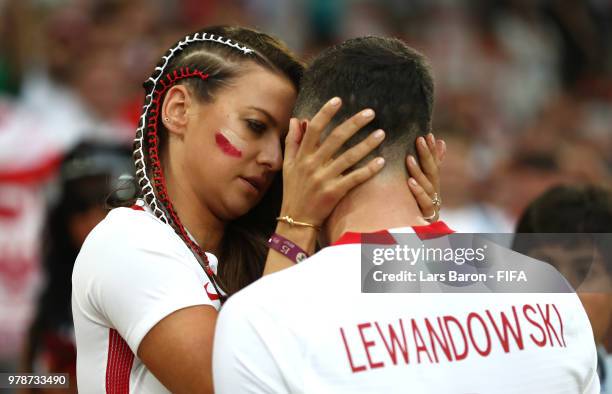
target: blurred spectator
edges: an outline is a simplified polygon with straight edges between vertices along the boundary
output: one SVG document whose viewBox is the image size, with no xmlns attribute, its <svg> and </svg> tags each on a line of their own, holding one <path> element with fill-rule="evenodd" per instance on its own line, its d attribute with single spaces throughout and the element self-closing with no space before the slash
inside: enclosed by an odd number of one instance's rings
<svg viewBox="0 0 612 394">
<path fill-rule="evenodd" d="M 514 249 L 542 261 L 552 264 L 575 288 L 588 314 L 599 349 L 598 370 L 602 386 L 602 393 L 612 393 L 612 355 L 608 354 L 604 347 L 606 337 L 612 328 L 612 191 L 591 185 L 584 186 L 557 186 L 548 190 L 529 205 L 520 219 L 516 228 L 517 236 L 514 242 Z M 569 233 L 566 237 L 559 233 Z"/>
<path fill-rule="evenodd" d="M 44 224 L 44 244 L 42 259 L 45 277 L 45 283 L 39 297 L 34 318 L 29 330 L 22 361 L 21 370 L 25 372 L 48 373 L 70 373 L 70 382 L 76 382 L 76 355 L 71 310 L 71 282 L 72 268 L 81 245 L 90 231 L 105 217 L 107 211 L 105 201 L 110 193 L 122 193 L 118 188 L 118 177 L 123 174 L 132 174 L 133 168 L 130 150 L 121 146 L 92 144 L 81 144 L 67 156 L 61 165 L 55 200 L 51 205 Z M 76 385 L 72 384 L 73 392 L 76 392 Z"/>
<path fill-rule="evenodd" d="M 492 201 L 498 206 L 503 208 L 514 222 L 530 202 L 554 185 L 563 182 L 576 182 L 609 183 L 610 174 L 603 156 L 595 146 L 568 123 L 550 123 L 542 121 L 533 125 L 513 141 L 513 146 L 506 160 L 500 162 L 489 180 Z M 551 115 L 557 117 L 559 113 L 555 112 Z"/>
<path fill-rule="evenodd" d="M 599 79 L 606 71 L 606 62 L 610 59 L 609 46 L 610 23 L 612 15 L 612 7 L 608 1 L 587 1 L 555 0 L 544 2 L 545 10 L 556 27 L 562 43 L 562 49 L 560 53 L 562 64 L 560 71 L 563 81 L 567 87 L 572 88 L 588 80 Z"/>
<path fill-rule="evenodd" d="M 464 133 L 449 134 L 445 133 L 436 133 L 437 137 L 444 138 L 447 144 L 448 150 L 443 163 L 444 170 L 441 177 L 441 187 L 443 202 L 442 209 L 440 213 L 445 223 L 458 232 L 475 233 L 512 233 L 512 223 L 510 218 L 506 216 L 504 211 L 486 202 L 480 180 L 480 174 L 478 173 L 472 145 Z"/>
<path fill-rule="evenodd" d="M 514 223 L 529 203 L 550 187 L 565 180 L 557 156 L 553 150 L 547 147 L 543 150 L 519 149 L 515 150 L 513 156 L 496 170 L 495 174 L 489 182 L 491 198 L 494 204 L 504 210 Z"/>
<path fill-rule="evenodd" d="M 538 112 L 546 102 L 558 94 L 561 82 L 559 69 L 560 65 L 559 53 L 560 43 L 553 25 L 545 16 L 540 7 L 541 2 L 526 0 L 506 0 L 498 2 L 492 2 L 494 22 L 493 33 L 504 56 L 503 71 L 498 77 L 499 83 L 496 87 L 496 91 L 501 99 L 499 104 L 503 107 L 507 122 L 514 126 L 520 126 L 522 121 L 531 120 Z"/>
</svg>

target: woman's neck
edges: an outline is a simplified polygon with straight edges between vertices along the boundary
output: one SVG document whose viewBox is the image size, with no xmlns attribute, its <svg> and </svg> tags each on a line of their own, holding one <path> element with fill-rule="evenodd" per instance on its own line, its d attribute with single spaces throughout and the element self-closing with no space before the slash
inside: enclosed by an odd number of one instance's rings
<svg viewBox="0 0 612 394">
<path fill-rule="evenodd" d="M 168 195 L 176 213 L 187 231 L 196 241 L 201 248 L 216 255 L 220 253 L 221 242 L 224 234 L 226 222 L 215 216 L 209 208 L 199 199 L 195 190 L 186 181 L 186 176 L 170 163 L 169 165 L 164 165 L 164 174 Z"/>
</svg>

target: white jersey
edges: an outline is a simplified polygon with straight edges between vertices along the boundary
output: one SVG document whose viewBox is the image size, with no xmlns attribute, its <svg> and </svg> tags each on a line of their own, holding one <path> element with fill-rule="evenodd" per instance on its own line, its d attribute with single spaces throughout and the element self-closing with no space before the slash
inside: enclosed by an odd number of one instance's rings
<svg viewBox="0 0 612 394">
<path fill-rule="evenodd" d="M 219 313 L 213 355 L 213 372 L 216 393 L 419 393 L 599 393 L 599 383 L 596 371 L 596 351 L 590 324 L 578 297 L 574 293 L 490 294 L 409 293 L 367 294 L 361 293 L 361 234 L 347 233 L 337 242 L 296 266 L 263 278 L 231 297 Z M 434 226 L 419 226 L 417 233 L 438 232 L 447 227 L 439 222 Z M 410 227 L 400 232 L 415 232 Z"/>
<path fill-rule="evenodd" d="M 168 393 L 166 389 L 136 356 L 139 345 L 149 330 L 166 316 L 182 308 L 198 305 L 210 305 L 218 310 L 220 306 L 219 297 L 194 255 L 170 226 L 164 224 L 148 211 L 136 208 L 114 208 L 107 216 L 88 236 L 75 263 L 72 279 L 73 288 L 72 305 L 77 347 L 77 378 L 79 393 Z M 207 254 L 214 271 L 217 261 L 215 256 Z"/>
</svg>

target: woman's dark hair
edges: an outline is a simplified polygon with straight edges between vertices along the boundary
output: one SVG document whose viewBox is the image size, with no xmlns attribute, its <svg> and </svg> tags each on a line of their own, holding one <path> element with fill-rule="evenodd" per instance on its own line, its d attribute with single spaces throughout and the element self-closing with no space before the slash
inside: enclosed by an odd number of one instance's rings
<svg viewBox="0 0 612 394">
<path fill-rule="evenodd" d="M 32 372 L 36 355 L 45 345 L 45 337 L 50 333 L 55 333 L 66 330 L 68 335 L 72 325 L 71 302 L 71 276 L 74 264 L 81 245 L 71 236 L 70 223 L 78 215 L 94 208 L 104 209 L 107 197 L 116 186 L 115 182 L 120 175 L 132 173 L 133 169 L 129 147 L 106 144 L 81 143 L 61 163 L 56 195 L 51 203 L 45 220 L 43 232 L 42 266 L 44 271 L 45 283 L 40 294 L 34 318 L 28 333 L 28 346 L 24 355 L 23 367 Z M 70 354 L 61 355 L 69 359 Z"/>
<path fill-rule="evenodd" d="M 210 269 L 204 252 L 191 240 L 177 215 L 167 194 L 160 157 L 167 140 L 167 133 L 160 116 L 161 108 L 167 89 L 176 84 L 184 84 L 203 102 L 215 101 L 215 95 L 241 73 L 250 62 L 282 75 L 291 81 L 297 92 L 304 67 L 282 42 L 264 33 L 241 27 L 219 26 L 205 29 L 190 35 L 175 44 L 159 62 L 153 74 L 144 84 L 146 94 L 145 105 L 134 146 L 134 157 L 136 165 L 136 179 L 140 195 L 158 218 L 172 226 L 198 259 L 215 286 L 220 287 L 230 295 L 262 276 L 267 251 L 266 240 L 273 230 L 276 217 L 280 209 L 282 182 L 279 175 L 260 203 L 247 214 L 227 224 L 221 247 L 218 274 L 214 275 Z"/>
</svg>

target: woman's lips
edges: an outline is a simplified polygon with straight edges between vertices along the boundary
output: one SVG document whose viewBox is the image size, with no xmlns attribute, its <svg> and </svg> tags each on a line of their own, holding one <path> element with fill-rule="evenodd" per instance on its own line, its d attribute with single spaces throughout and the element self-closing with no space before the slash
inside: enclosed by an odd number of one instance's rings
<svg viewBox="0 0 612 394">
<path fill-rule="evenodd" d="M 265 179 L 262 177 L 240 177 L 240 179 L 244 181 L 247 184 L 255 191 L 258 193 L 262 190 L 265 183 Z"/>
</svg>

